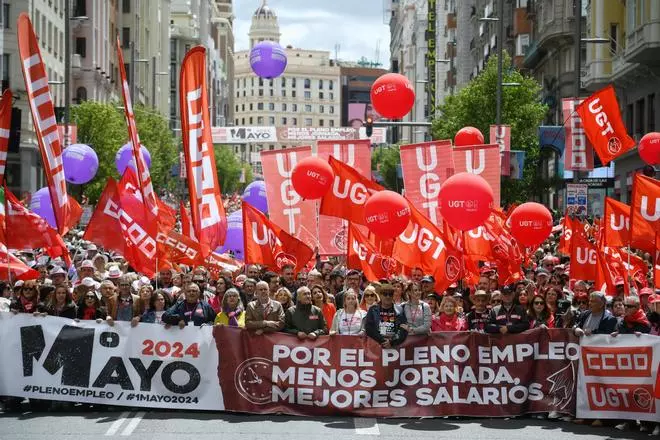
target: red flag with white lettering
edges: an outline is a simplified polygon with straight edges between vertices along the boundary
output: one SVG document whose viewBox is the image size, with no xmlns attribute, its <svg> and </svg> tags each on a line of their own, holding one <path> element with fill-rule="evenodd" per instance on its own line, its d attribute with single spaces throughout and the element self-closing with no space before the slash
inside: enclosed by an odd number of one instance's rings
<svg viewBox="0 0 660 440">
<path fill-rule="evenodd" d="M 578 280 L 588 280 L 592 281 L 596 279 L 598 266 L 597 251 L 596 245 L 589 242 L 583 234 L 576 233 L 572 237 L 572 242 L 570 272 L 570 278 Z"/>
<path fill-rule="evenodd" d="M 317 141 L 317 156 L 327 162 L 330 156 L 352 167 L 362 175 L 366 179 L 371 180 L 371 155 L 370 140 L 327 141 Z M 345 221 L 337 218 L 324 215 L 319 215 L 319 253 L 322 255 L 344 255 L 347 249 L 346 245 L 347 241 L 347 226 Z"/>
<path fill-rule="evenodd" d="M 313 248 L 318 245 L 318 233 L 317 202 L 313 200 L 304 200 L 293 188 L 291 180 L 291 172 L 298 162 L 312 155 L 312 148 L 307 146 L 281 150 L 265 151 L 261 152 L 261 163 L 266 186 L 269 218 L 275 224 L 289 233 L 303 241 L 309 246 Z"/>
<path fill-rule="evenodd" d="M 212 278 L 217 280 L 224 271 L 228 271 L 233 274 L 237 272 L 241 269 L 242 265 L 240 262 L 228 254 L 219 254 L 215 252 L 211 252 L 204 262 L 204 266 L 208 269 Z"/>
<path fill-rule="evenodd" d="M 279 272 L 285 264 L 293 264 L 296 272 L 301 270 L 313 256 L 314 252 L 311 248 L 272 222 L 262 213 L 248 203 L 243 202 L 242 206 L 245 262 L 261 264 Z"/>
<path fill-rule="evenodd" d="M 0 100 L 0 186 L 4 183 L 8 147 L 11 124 L 12 104 L 13 95 L 10 89 L 5 89 Z"/>
<path fill-rule="evenodd" d="M 125 116 L 128 129 L 129 141 L 133 147 L 133 155 L 137 170 L 137 174 L 138 188 L 142 196 L 148 221 L 145 225 L 149 234 L 153 238 L 156 234 L 156 225 L 158 221 L 159 210 L 151 179 L 149 170 L 141 152 L 139 138 L 132 104 L 132 100 L 124 66 L 123 53 L 119 37 L 117 37 L 116 45 L 121 85 Z"/>
<path fill-rule="evenodd" d="M 366 202 L 371 194 L 383 190 L 384 188 L 371 180 L 364 177 L 359 171 L 330 156 L 329 161 L 335 175 L 331 189 L 321 200 L 320 211 L 321 214 L 342 218 L 356 224 L 366 226 L 365 215 L 364 211 Z"/>
<path fill-rule="evenodd" d="M 384 253 L 375 247 L 360 231 L 356 225 L 348 224 L 348 233 L 347 268 L 356 269 L 362 271 L 367 280 L 372 281 L 376 281 L 380 279 L 387 278 L 391 275 L 400 273 L 403 266 L 386 253 Z"/>
<path fill-rule="evenodd" d="M 17 33 L 20 61 L 27 93 L 27 99 L 30 106 L 35 133 L 40 149 L 43 164 L 52 204 L 58 232 L 63 235 L 78 222 L 82 214 L 82 209 L 74 199 L 68 196 L 62 159 L 62 149 L 63 143 L 58 128 L 53 104 L 50 93 L 46 71 L 46 67 L 42 59 L 38 42 L 33 30 L 31 22 L 27 13 L 21 13 L 18 18 Z"/>
<path fill-rule="evenodd" d="M 195 267 L 204 264 L 204 258 L 200 244 L 183 235 L 171 230 L 168 232 L 158 232 L 157 239 L 159 256 L 159 260 L 166 260 L 175 264 L 183 264 Z"/>
<path fill-rule="evenodd" d="M 403 145 L 400 148 L 401 165 L 406 197 L 416 206 L 437 226 L 441 226 L 442 222 L 438 200 L 440 188 L 446 179 L 455 174 L 451 140 L 439 140 L 435 141 L 417 144 Z"/>
<path fill-rule="evenodd" d="M 577 106 L 576 111 L 579 115 L 587 137 L 604 165 L 634 148 L 637 142 L 628 135 L 622 119 L 614 87 L 610 84 L 596 92 Z"/>
<path fill-rule="evenodd" d="M 654 233 L 650 238 L 646 235 L 652 230 L 648 229 L 645 233 L 639 234 L 635 234 L 635 240 L 632 240 L 630 228 L 630 214 L 631 206 L 606 196 L 605 202 L 604 217 L 604 226 L 603 241 L 605 246 L 618 247 L 630 246 L 637 249 L 641 249 L 650 252 L 654 252 L 655 248 L 655 237 Z"/>
<path fill-rule="evenodd" d="M 190 50 L 186 55 L 181 66 L 180 79 L 180 99 L 182 136 L 188 181 L 188 189 L 190 197 L 191 215 L 196 237 L 203 246 L 208 246 L 209 251 L 215 249 L 224 243 L 227 230 L 227 219 L 221 196 L 221 190 L 218 179 L 212 140 L 207 91 L 206 64 L 206 49 L 201 45 Z"/>
<path fill-rule="evenodd" d="M 459 279 L 462 271 L 462 255 L 456 250 L 448 237 L 416 208 L 411 204 L 411 218 L 406 230 L 396 238 L 393 249 L 392 258 L 404 265 L 412 268 L 419 267 L 424 273 L 433 275 L 436 281 L 435 286 L 437 292 L 443 292 L 446 288 Z"/>
<path fill-rule="evenodd" d="M 4 244 L 0 243 L 0 279 L 13 281 L 20 280 L 33 280 L 39 278 L 39 272 L 29 267 L 11 253 Z"/>
<path fill-rule="evenodd" d="M 563 118 L 566 122 L 564 126 L 565 128 L 565 141 L 564 164 L 565 170 L 580 171 L 589 171 L 593 170 L 594 166 L 593 147 L 588 140 L 579 114 L 575 112 L 576 107 L 581 101 L 574 98 L 562 98 L 562 108 Z"/>
<path fill-rule="evenodd" d="M 630 221 L 631 241 L 635 243 L 643 243 L 648 241 L 658 233 L 660 232 L 660 181 L 643 175 L 640 173 L 636 173 L 633 180 L 632 197 Z"/>
<path fill-rule="evenodd" d="M 455 147 L 453 151 L 453 156 L 455 169 L 455 173 L 466 172 L 480 176 L 486 180 L 492 188 L 494 196 L 494 206 L 499 207 L 500 203 L 501 169 L 499 147 L 497 144 L 488 144 L 486 145 L 479 145 L 459 147 Z"/>
</svg>

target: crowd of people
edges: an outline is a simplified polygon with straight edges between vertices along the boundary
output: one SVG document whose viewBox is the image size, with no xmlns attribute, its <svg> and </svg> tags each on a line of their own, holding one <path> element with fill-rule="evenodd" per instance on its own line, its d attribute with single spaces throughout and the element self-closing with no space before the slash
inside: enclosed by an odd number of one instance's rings
<svg viewBox="0 0 660 440">
<path fill-rule="evenodd" d="M 449 331 L 472 331 L 496 334 L 519 333 L 532 328 L 571 328 L 580 337 L 595 334 L 660 334 L 660 293 L 647 287 L 638 290 L 633 286 L 631 295 L 624 295 L 624 280 L 616 280 L 617 293 L 604 294 L 583 280 L 570 280 L 566 257 L 558 258 L 547 248 L 538 250 L 534 265 L 525 271 L 525 278 L 513 284 L 501 285 L 496 267 L 488 265 L 481 268 L 477 286 L 452 285 L 443 292 L 437 292 L 435 280 L 416 267 L 408 277 L 400 276 L 368 281 L 359 270 L 346 268 L 339 259 L 319 260 L 312 270 L 295 274 L 293 265 L 285 265 L 278 273 L 250 263 L 238 273 L 224 272 L 215 280 L 203 266 L 182 271 L 163 269 L 152 280 L 134 272 L 121 256 L 101 252 L 94 244 L 77 241 L 75 270 L 66 270 L 60 259 L 53 260 L 26 252 L 18 254 L 25 262 L 39 271 L 40 277 L 34 281 L 0 282 L 0 310 L 55 316 L 78 320 L 94 320 L 112 325 L 117 321 L 130 322 L 131 326 L 146 324 L 163 324 L 165 328 L 210 325 L 224 325 L 244 328 L 258 335 L 274 332 L 287 332 L 302 340 L 314 340 L 322 336 L 357 335 L 374 339 L 384 348 L 398 346 L 409 336 Z M 660 435 L 659 425 L 648 426 L 642 423 L 639 428 Z M 566 415 L 551 413 L 546 417 L 567 419 Z M 615 425 L 620 429 L 630 429 L 628 421 Z M 603 422 L 590 421 L 597 426 Z"/>
</svg>

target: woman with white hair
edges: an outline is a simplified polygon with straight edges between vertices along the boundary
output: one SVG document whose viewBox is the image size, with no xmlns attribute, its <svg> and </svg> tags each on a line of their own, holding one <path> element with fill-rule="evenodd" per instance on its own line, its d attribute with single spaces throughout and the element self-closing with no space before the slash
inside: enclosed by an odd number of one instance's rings
<svg viewBox="0 0 660 440">
<path fill-rule="evenodd" d="M 222 301 L 222 310 L 217 315 L 214 322 L 215 325 L 228 325 L 226 326 L 245 328 L 245 318 L 244 307 L 237 289 L 233 288 L 229 288 L 224 294 Z"/>
</svg>

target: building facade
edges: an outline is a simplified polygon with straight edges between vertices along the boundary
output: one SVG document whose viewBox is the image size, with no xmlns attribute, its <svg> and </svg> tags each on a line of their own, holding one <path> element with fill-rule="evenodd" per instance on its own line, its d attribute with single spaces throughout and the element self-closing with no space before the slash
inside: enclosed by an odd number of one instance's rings
<svg viewBox="0 0 660 440">
<path fill-rule="evenodd" d="M 330 57 L 330 53 L 326 51 L 299 49 L 288 45 L 285 49 L 288 60 L 286 70 L 280 77 L 268 80 L 257 77 L 251 70 L 249 57 L 250 51 L 237 51 L 234 58 L 234 126 L 317 127 L 341 127 L 341 83 L 340 68 Z M 264 0 L 253 15 L 249 36 L 251 47 L 260 41 L 268 40 L 278 42 L 280 38 L 279 24 L 275 13 Z M 259 151 L 283 148 L 299 144 L 295 142 L 286 145 L 281 143 L 236 145 L 233 150 L 240 156 L 242 161 L 252 163 L 259 172 L 258 155 Z"/>
</svg>

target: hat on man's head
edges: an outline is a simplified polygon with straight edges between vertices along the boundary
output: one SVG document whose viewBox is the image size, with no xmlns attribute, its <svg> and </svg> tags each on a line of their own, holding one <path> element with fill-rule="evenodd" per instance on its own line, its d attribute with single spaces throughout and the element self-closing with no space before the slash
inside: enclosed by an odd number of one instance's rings
<svg viewBox="0 0 660 440">
<path fill-rule="evenodd" d="M 59 275 L 61 274 L 62 275 L 66 276 L 67 272 L 60 266 L 59 265 L 55 265 L 51 270 L 49 274 L 50 276 Z"/>
<path fill-rule="evenodd" d="M 92 262 L 91 260 L 83 260 L 80 266 L 81 270 L 83 268 L 88 268 L 95 269 L 95 267 Z"/>
<path fill-rule="evenodd" d="M 357 275 L 361 276 L 362 275 L 361 272 L 355 269 L 351 269 L 346 273 L 346 277 L 352 276 L 353 275 Z"/>
<path fill-rule="evenodd" d="M 116 279 L 121 277 L 123 273 L 119 267 L 115 265 L 112 265 L 108 270 L 108 278 L 111 279 Z"/>
<path fill-rule="evenodd" d="M 432 276 L 428 275 L 422 278 L 420 282 L 423 283 L 435 283 L 434 279 Z"/>
<path fill-rule="evenodd" d="M 644 288 L 642 288 L 639 293 L 639 296 L 648 295 L 653 295 L 654 293 L 653 289 L 646 287 Z"/>
<path fill-rule="evenodd" d="M 82 279 L 81 284 L 82 285 L 89 288 L 94 288 L 95 290 L 99 289 L 100 285 L 101 284 L 97 282 L 92 278 L 90 277 L 86 277 Z"/>
</svg>

